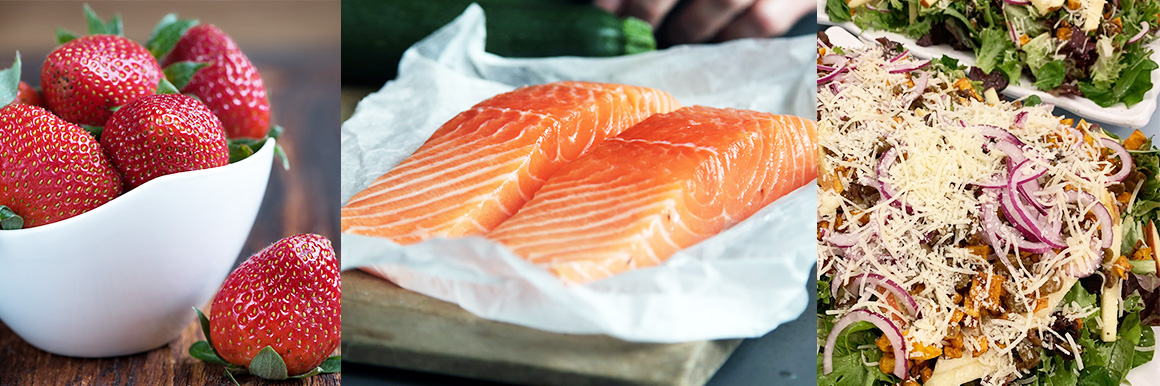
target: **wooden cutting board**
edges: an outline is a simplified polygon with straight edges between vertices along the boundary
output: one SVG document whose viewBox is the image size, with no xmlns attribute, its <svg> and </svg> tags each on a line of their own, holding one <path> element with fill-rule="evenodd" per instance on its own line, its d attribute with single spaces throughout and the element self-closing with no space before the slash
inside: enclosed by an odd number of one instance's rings
<svg viewBox="0 0 1160 386">
<path fill-rule="evenodd" d="M 342 273 L 343 287 L 343 331 L 342 348 L 344 361 L 528 385 L 640 385 L 703 386 L 739 344 L 740 340 L 703 341 L 677 344 L 651 344 L 626 342 L 609 336 L 558 334 L 480 318 L 455 305 L 401 288 L 387 281 L 360 271 L 347 271 Z"/>
</svg>

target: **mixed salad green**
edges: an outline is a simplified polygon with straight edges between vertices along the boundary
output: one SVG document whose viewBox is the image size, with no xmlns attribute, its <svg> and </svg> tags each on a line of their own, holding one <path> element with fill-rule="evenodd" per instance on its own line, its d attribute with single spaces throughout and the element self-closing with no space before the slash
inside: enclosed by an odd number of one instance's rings
<svg viewBox="0 0 1160 386">
<path fill-rule="evenodd" d="M 976 65 L 984 73 L 1001 73 L 1008 82 L 1016 82 L 1025 74 L 1037 88 L 1056 95 L 1069 95 L 1087 98 L 1105 108 L 1122 102 L 1129 107 L 1142 101 L 1145 93 L 1153 87 L 1150 74 L 1158 65 L 1150 58 L 1152 51 L 1149 45 L 1158 29 L 1159 0 L 965 0 L 827 0 L 825 10 L 831 20 L 837 22 L 851 21 L 861 28 L 897 32 L 914 39 L 919 46 L 946 44 L 959 50 L 973 52 L 976 57 Z"/>
</svg>

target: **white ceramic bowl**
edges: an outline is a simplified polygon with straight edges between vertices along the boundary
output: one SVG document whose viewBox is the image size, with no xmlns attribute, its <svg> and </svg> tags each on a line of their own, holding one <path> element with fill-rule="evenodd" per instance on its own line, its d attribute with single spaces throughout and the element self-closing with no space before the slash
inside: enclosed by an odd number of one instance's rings
<svg viewBox="0 0 1160 386">
<path fill-rule="evenodd" d="M 66 220 L 30 229 L 0 231 L 0 319 L 28 343 L 54 354 L 81 357 L 107 357 L 138 353 L 160 347 L 175 339 L 196 317 L 191 307 L 204 307 L 229 272 L 251 230 L 265 192 L 273 159 L 274 140 L 270 140 L 254 156 L 227 166 L 158 177 L 93 210 Z"/>
</svg>

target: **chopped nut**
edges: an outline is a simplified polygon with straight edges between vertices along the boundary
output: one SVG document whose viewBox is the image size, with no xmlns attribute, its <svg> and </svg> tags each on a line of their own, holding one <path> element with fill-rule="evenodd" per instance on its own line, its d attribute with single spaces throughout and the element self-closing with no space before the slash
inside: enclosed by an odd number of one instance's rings
<svg viewBox="0 0 1160 386">
<path fill-rule="evenodd" d="M 1069 41 L 1071 37 L 1072 31 L 1070 27 L 1066 25 L 1066 21 L 1064 21 L 1062 27 L 1056 30 L 1056 37 L 1061 40 L 1065 41 Z"/>
<path fill-rule="evenodd" d="M 912 342 L 912 348 L 909 352 L 909 359 L 924 361 L 936 358 L 943 354 L 943 349 L 938 347 L 930 346 L 915 342 Z"/>
<path fill-rule="evenodd" d="M 1131 271 L 1132 266 L 1129 261 L 1125 256 L 1122 255 L 1117 257 L 1111 269 L 1113 274 L 1123 279 L 1127 279 L 1127 273 Z"/>
<path fill-rule="evenodd" d="M 988 348 L 988 342 L 983 336 L 979 336 L 974 339 L 978 345 L 978 351 L 973 350 L 972 355 L 976 357 L 982 354 L 987 352 Z"/>
<path fill-rule="evenodd" d="M 1023 34 L 1018 37 L 1019 42 L 1020 47 L 1029 43 L 1030 39 L 1027 34 Z"/>
<path fill-rule="evenodd" d="M 893 352 L 891 343 L 885 334 L 875 341 L 875 345 L 881 350 L 885 353 L 891 353 Z"/>
<path fill-rule="evenodd" d="M 1153 253 L 1150 247 L 1145 246 L 1136 250 L 1133 255 L 1132 260 L 1151 260 L 1153 257 Z"/>
</svg>

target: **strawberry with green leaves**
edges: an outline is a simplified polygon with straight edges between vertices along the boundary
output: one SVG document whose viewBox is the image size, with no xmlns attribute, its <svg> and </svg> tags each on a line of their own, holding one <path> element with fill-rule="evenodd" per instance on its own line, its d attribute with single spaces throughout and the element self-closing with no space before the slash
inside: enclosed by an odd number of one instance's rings
<svg viewBox="0 0 1160 386">
<path fill-rule="evenodd" d="M 112 166 L 103 156 L 101 147 L 93 137 L 83 129 L 57 117 L 40 107 L 17 103 L 12 103 L 0 109 L 0 227 L 7 229 L 29 228 L 57 222 L 91 210 L 117 197 L 121 192 L 121 181 Z"/>
<path fill-rule="evenodd" d="M 70 218 L 102 205 L 121 194 L 120 178 L 104 155 L 98 142 L 82 128 L 63 120 L 40 107 L 20 102 L 20 56 L 18 52 L 12 68 L 0 71 L 0 127 L 0 229 L 15 229 L 36 227 Z"/>
<path fill-rule="evenodd" d="M 103 126 L 112 113 L 113 109 L 141 97 L 154 94 L 163 76 L 161 67 L 145 47 L 122 36 L 120 17 L 115 17 L 111 23 L 103 23 L 86 4 L 84 13 L 89 22 L 91 36 L 78 37 L 64 30 L 58 30 L 58 40 L 62 44 L 49 54 L 44 63 L 41 74 L 41 87 L 45 103 L 52 112 L 66 120 L 80 125 Z"/>
<path fill-rule="evenodd" d="M 176 65 L 198 63 L 205 65 L 194 73 L 186 84 L 175 83 L 181 91 L 198 97 L 221 119 L 230 139 L 260 139 L 266 137 L 270 127 L 270 106 L 264 82 L 255 67 L 232 39 L 216 26 L 206 24 L 196 25 L 196 21 L 180 21 L 173 18 L 170 23 L 184 22 L 190 26 L 180 35 L 180 39 L 166 52 L 156 52 L 167 70 Z M 159 31 L 167 28 L 166 19 L 158 27 Z"/>
<path fill-rule="evenodd" d="M 329 240 L 322 236 L 313 234 L 302 234 L 280 240 L 252 256 L 228 276 L 214 300 L 208 319 L 198 311 L 207 340 L 195 343 L 190 349 L 191 356 L 213 363 L 225 364 L 228 375 L 246 370 L 250 373 L 266 379 L 297 378 L 340 371 L 340 357 L 330 357 L 341 341 L 341 282 L 338 263 Z"/>
<path fill-rule="evenodd" d="M 229 151 L 221 122 L 208 108 L 194 98 L 180 94 L 157 94 L 136 99 L 114 112 L 100 136 L 100 141 L 108 157 L 113 163 L 122 177 L 126 191 L 135 188 L 148 181 L 167 174 L 224 166 L 229 163 Z"/>
</svg>

